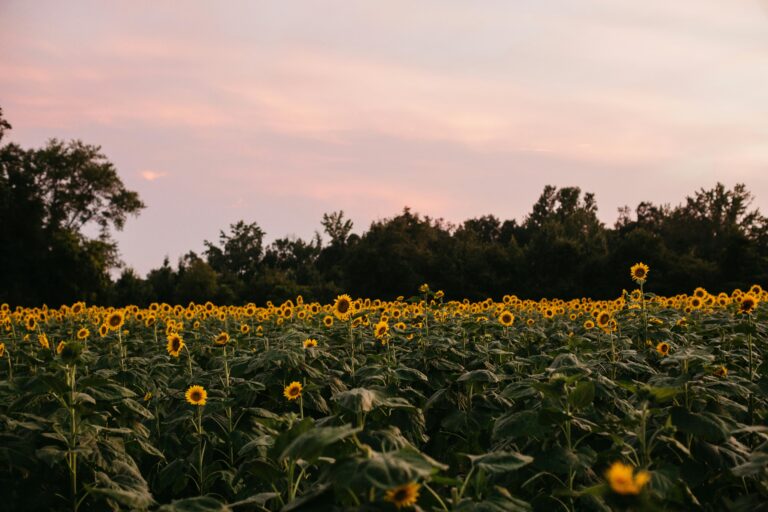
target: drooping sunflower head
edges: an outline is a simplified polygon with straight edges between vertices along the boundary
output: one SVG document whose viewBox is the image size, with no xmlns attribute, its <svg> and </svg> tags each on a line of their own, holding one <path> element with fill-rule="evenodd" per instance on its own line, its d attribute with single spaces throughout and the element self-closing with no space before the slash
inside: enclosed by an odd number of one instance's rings
<svg viewBox="0 0 768 512">
<path fill-rule="evenodd" d="M 57 344 L 56 349 L 56 353 L 60 355 L 66 345 L 67 344 L 63 341 L 61 341 Z"/>
<path fill-rule="evenodd" d="M 337 297 L 334 303 L 333 308 L 333 312 L 336 317 L 340 320 L 347 320 L 351 315 L 353 311 L 352 299 L 348 294 L 344 294 Z"/>
<path fill-rule="evenodd" d="M 300 397 L 302 392 L 302 383 L 295 381 L 292 382 L 284 388 L 284 396 L 289 400 L 294 400 Z"/>
<path fill-rule="evenodd" d="M 50 347 L 49 341 L 46 334 L 44 333 L 38 335 L 38 341 L 41 347 L 45 349 L 49 349 Z"/>
<path fill-rule="evenodd" d="M 184 346 L 184 343 L 181 337 L 176 333 L 172 333 L 167 336 L 167 344 L 166 348 L 169 354 L 173 357 L 179 357 L 180 353 Z"/>
<path fill-rule="evenodd" d="M 645 263 L 640 262 L 632 266 L 630 270 L 631 277 L 635 282 L 642 283 L 646 281 L 649 272 L 649 268 Z"/>
<path fill-rule="evenodd" d="M 409 508 L 416 504 L 419 496 L 420 483 L 412 482 L 390 489 L 386 491 L 384 499 L 393 504 L 397 509 L 404 508 Z"/>
<path fill-rule="evenodd" d="M 750 294 L 746 294 L 741 297 L 739 304 L 739 313 L 744 314 L 751 314 L 756 308 L 758 303 L 758 299 L 754 295 Z"/>
<path fill-rule="evenodd" d="M 614 462 L 610 467 L 606 473 L 606 478 L 612 491 L 617 494 L 624 495 L 636 495 L 640 493 L 642 489 L 650 480 L 650 474 L 645 471 L 640 471 L 635 474 L 633 466 L 624 464 L 621 462 Z"/>
<path fill-rule="evenodd" d="M 305 348 L 316 347 L 318 343 L 316 339 L 310 338 L 308 338 L 303 341 L 303 347 Z"/>
<path fill-rule="evenodd" d="M 671 348 L 669 343 L 665 342 L 661 342 L 656 345 L 656 350 L 661 356 L 665 356 L 669 354 Z"/>
<path fill-rule="evenodd" d="M 510 311 L 504 311 L 498 316 L 498 320 L 501 325 L 508 327 L 512 325 L 514 321 L 515 317 Z"/>
<path fill-rule="evenodd" d="M 216 337 L 214 341 L 214 344 L 218 346 L 223 346 L 227 344 L 230 340 L 230 336 L 227 332 L 223 331 L 216 336 Z"/>
<path fill-rule="evenodd" d="M 189 387 L 185 394 L 186 401 L 190 404 L 196 406 L 202 406 L 206 405 L 207 396 L 207 392 L 202 386 L 194 385 Z"/>
</svg>

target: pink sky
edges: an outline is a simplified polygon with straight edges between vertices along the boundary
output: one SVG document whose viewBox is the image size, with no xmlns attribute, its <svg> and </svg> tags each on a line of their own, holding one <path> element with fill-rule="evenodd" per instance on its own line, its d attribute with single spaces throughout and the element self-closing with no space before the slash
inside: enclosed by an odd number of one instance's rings
<svg viewBox="0 0 768 512">
<path fill-rule="evenodd" d="M 699 187 L 745 182 L 765 214 L 768 210 L 768 4 L 757 1 L 693 0 L 630 2 L 611 0 L 563 0 L 375 2 L 135 2 L 3 0 L 0 4 L 0 103 L 14 128 L 8 138 L 25 146 L 42 146 L 50 136 L 100 144 L 128 187 L 138 191 L 148 207 L 117 236 L 125 262 L 142 273 L 191 249 L 198 251 L 231 223 L 241 219 L 258 222 L 271 239 L 290 234 L 310 238 L 324 213 L 343 208 L 360 232 L 373 220 L 397 214 L 404 206 L 454 222 L 485 214 L 522 220 L 546 184 L 575 185 L 596 193 L 601 219 L 612 225 L 618 206 L 646 201 L 677 204 Z"/>
</svg>

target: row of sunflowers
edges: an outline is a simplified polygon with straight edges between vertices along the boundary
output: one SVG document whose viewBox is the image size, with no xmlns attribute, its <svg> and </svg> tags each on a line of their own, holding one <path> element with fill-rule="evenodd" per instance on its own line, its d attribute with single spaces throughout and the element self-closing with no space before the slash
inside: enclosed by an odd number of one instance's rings
<svg viewBox="0 0 768 512">
<path fill-rule="evenodd" d="M 0 306 L 0 477 L 8 510 L 440 510 L 757 510 L 768 501 L 768 383 L 765 354 L 768 293 L 758 286 L 715 295 L 700 287 L 689 294 L 661 297 L 645 291 L 650 269 L 640 262 L 629 270 L 637 287 L 612 300 L 525 300 L 509 294 L 498 301 L 451 300 L 424 284 L 415 295 L 388 300 L 339 297 L 328 305 L 298 298 L 279 304 L 232 306 L 151 304 L 147 307 L 108 308 L 77 303 L 55 309 Z"/>
</svg>

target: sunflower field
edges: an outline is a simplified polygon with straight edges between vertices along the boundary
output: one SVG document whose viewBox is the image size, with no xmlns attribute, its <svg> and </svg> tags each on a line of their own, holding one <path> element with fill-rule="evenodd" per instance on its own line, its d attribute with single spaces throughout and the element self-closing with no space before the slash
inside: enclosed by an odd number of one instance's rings
<svg viewBox="0 0 768 512">
<path fill-rule="evenodd" d="M 414 296 L 385 301 L 339 296 L 331 305 L 304 301 L 301 297 L 279 304 L 234 306 L 153 304 L 116 309 L 78 303 L 57 309 L 0 307 L 0 484 L 3 510 L 317 511 L 344 510 L 506 511 L 655 510 L 768 511 L 768 293 L 759 286 L 715 295 L 699 287 L 690 294 L 662 297 L 643 291 L 650 269 L 639 263 L 630 270 L 637 287 L 613 300 L 522 300 L 510 294 L 497 302 L 450 301 L 424 284 Z"/>
</svg>

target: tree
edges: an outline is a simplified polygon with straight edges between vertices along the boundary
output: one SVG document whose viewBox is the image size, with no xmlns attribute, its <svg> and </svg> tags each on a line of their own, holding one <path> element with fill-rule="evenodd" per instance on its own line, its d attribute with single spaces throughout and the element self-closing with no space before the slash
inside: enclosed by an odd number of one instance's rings
<svg viewBox="0 0 768 512">
<path fill-rule="evenodd" d="M 104 297 L 111 283 L 108 271 L 120 264 L 117 247 L 111 235 L 112 230 L 122 230 L 128 216 L 137 214 L 144 206 L 137 193 L 126 189 L 112 163 L 102 154 L 99 146 L 88 145 L 76 140 L 66 143 L 53 139 L 40 149 L 24 149 L 13 143 L 0 147 L 0 273 L 0 281 L 5 284 L 0 291 L 0 299 L 17 304 L 60 303 L 84 299 L 93 301 Z M 0 135 L 11 126 L 0 118 Z M 87 234 L 93 226 L 98 231 L 96 237 Z"/>
</svg>

